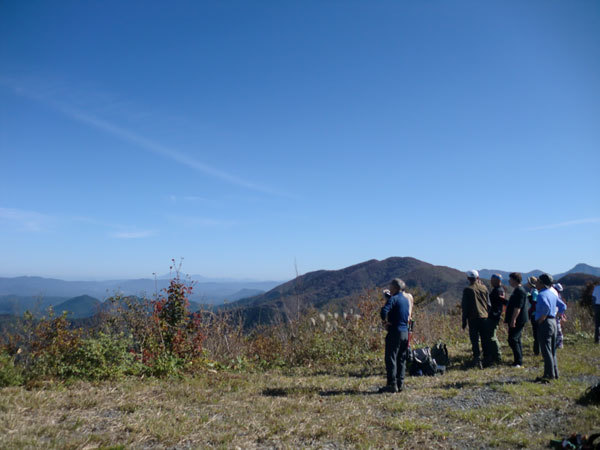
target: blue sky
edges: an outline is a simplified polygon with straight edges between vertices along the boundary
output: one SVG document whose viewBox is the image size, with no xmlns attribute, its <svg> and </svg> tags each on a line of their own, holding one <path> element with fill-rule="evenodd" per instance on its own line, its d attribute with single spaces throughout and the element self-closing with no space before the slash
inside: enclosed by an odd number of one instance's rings
<svg viewBox="0 0 600 450">
<path fill-rule="evenodd" d="M 123 278 L 167 272 L 170 259 L 184 257 L 184 271 L 201 275 L 283 280 L 295 276 L 294 260 L 300 273 L 321 269 L 337 269 L 369 259 L 408 256 L 461 269 L 478 268 L 563 271 L 582 261 L 600 267 L 600 56 L 600 3 L 596 1 L 321 1 L 286 2 L 14 1 L 0 3 L 0 146 L 2 169 L 0 180 L 0 276 L 37 275 L 67 278 Z"/>
</svg>

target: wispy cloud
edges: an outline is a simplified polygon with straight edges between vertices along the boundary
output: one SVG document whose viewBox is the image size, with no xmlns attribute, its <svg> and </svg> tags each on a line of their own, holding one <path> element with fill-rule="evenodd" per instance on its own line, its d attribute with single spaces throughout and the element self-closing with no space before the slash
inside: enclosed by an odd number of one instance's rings
<svg viewBox="0 0 600 450">
<path fill-rule="evenodd" d="M 154 236 L 156 232 L 152 230 L 144 230 L 140 231 L 122 231 L 110 233 L 110 237 L 121 239 L 139 239 L 146 238 Z"/>
<path fill-rule="evenodd" d="M 46 214 L 35 211 L 12 208 L 8 208 L 0 207 L 0 224 L 6 224 L 15 231 L 36 233 L 50 231 L 57 231 L 71 225 L 76 224 L 80 230 L 82 225 L 86 225 L 99 228 L 104 229 L 103 233 L 108 232 L 109 237 L 120 239 L 137 239 L 150 237 L 158 234 L 157 230 L 140 230 L 133 226 L 128 226 L 120 224 L 109 223 L 88 217 L 75 215 L 57 214 Z"/>
<path fill-rule="evenodd" d="M 255 183 L 209 165 L 177 150 L 140 135 L 109 121 L 100 118 L 94 115 L 56 100 L 52 90 L 47 90 L 42 94 L 26 89 L 7 79 L 0 79 L 0 84 L 11 88 L 15 94 L 31 99 L 49 106 L 72 119 L 102 131 L 148 152 L 169 159 L 194 170 L 222 181 L 254 191 L 276 196 L 291 198 L 289 194 Z"/>
<path fill-rule="evenodd" d="M 176 215 L 167 215 L 166 217 L 170 222 L 188 227 L 230 227 L 238 224 L 238 222 L 231 220 L 219 219 L 203 217 L 199 217 Z"/>
<path fill-rule="evenodd" d="M 568 227 L 586 224 L 600 224 L 600 218 L 587 218 L 585 219 L 581 219 L 568 221 L 557 223 L 538 226 L 524 229 L 526 231 L 535 231 L 551 229 Z"/>
<path fill-rule="evenodd" d="M 9 208 L 0 208 L 0 222 L 9 223 L 16 227 L 18 231 L 39 232 L 46 231 L 51 223 L 55 220 L 52 216 L 45 214 L 33 211 Z"/>
<path fill-rule="evenodd" d="M 191 202 L 195 202 L 210 203 L 214 202 L 214 199 L 210 199 L 205 197 L 194 195 L 178 195 L 172 194 L 168 196 L 167 195 L 168 200 L 174 203 L 179 202 L 177 201 Z"/>
<path fill-rule="evenodd" d="M 75 222 L 76 222 L 113 230 L 114 231 L 109 232 L 109 237 L 120 239 L 138 239 L 152 237 L 159 233 L 155 230 L 140 230 L 133 226 L 128 226 L 121 224 L 112 223 L 83 216 L 74 216 L 70 219 Z"/>
</svg>

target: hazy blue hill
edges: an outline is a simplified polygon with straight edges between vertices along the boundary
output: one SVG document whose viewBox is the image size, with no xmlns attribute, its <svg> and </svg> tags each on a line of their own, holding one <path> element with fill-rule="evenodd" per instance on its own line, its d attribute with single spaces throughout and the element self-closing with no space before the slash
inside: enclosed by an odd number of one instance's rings
<svg viewBox="0 0 600 450">
<path fill-rule="evenodd" d="M 559 279 L 569 274 L 583 274 L 592 275 L 600 278 L 600 268 L 591 266 L 583 263 L 579 263 L 567 272 L 555 275 L 555 279 Z"/>
<path fill-rule="evenodd" d="M 600 281 L 600 277 L 585 273 L 568 273 L 557 280 L 563 285 L 563 289 L 562 297 L 570 301 L 583 299 L 582 298 L 585 288 L 588 283 Z"/>
<path fill-rule="evenodd" d="M 28 277 L 0 278 L 0 295 L 10 295 L 24 297 L 38 297 L 42 298 L 55 297 L 61 297 L 67 299 L 82 295 L 86 295 L 100 299 L 105 299 L 116 294 L 124 295 L 147 296 L 151 297 L 156 293 L 167 287 L 169 283 L 169 279 L 139 279 L 96 281 L 67 281 L 47 278 L 26 276 Z M 201 304 L 219 304 L 226 300 L 235 300 L 245 296 L 267 291 L 281 283 L 276 281 L 208 281 L 204 282 L 194 282 L 194 289 L 191 299 Z M 248 289 L 253 292 L 239 294 L 243 289 Z"/>
<path fill-rule="evenodd" d="M 76 319 L 91 317 L 95 315 L 99 310 L 102 303 L 100 300 L 87 295 L 82 295 L 68 300 L 53 307 L 56 314 L 61 314 L 66 311 L 68 313 L 68 317 Z"/>
<path fill-rule="evenodd" d="M 231 301 L 235 301 L 246 298 L 260 295 L 266 292 L 264 290 L 256 289 L 248 289 L 244 288 L 229 296 L 228 300 Z"/>
<path fill-rule="evenodd" d="M 600 276 L 584 273 L 569 273 L 558 279 L 559 282 L 564 286 L 583 286 L 590 282 L 594 282 L 600 280 Z"/>
<path fill-rule="evenodd" d="M 35 314 L 43 314 L 49 306 L 53 306 L 66 301 L 68 297 L 21 296 L 23 295 L 0 295 L 0 314 L 7 314 L 13 316 L 22 315 L 27 310 Z"/>
<path fill-rule="evenodd" d="M 575 266 L 566 272 L 553 275 L 554 279 L 557 280 L 569 274 L 579 273 L 580 274 L 587 274 L 596 276 L 600 276 L 600 268 L 591 266 L 587 264 L 581 263 Z M 480 278 L 489 280 L 494 273 L 498 273 L 502 275 L 504 284 L 508 284 L 508 279 L 509 271 L 483 269 L 479 270 Z M 541 270 L 535 270 L 525 273 L 522 272 L 523 279 L 526 280 L 530 276 L 538 276 L 544 272 Z"/>
<path fill-rule="evenodd" d="M 510 271 L 494 270 L 484 269 L 479 270 L 480 278 L 483 279 L 489 280 L 493 274 L 497 273 L 503 276 L 503 284 L 508 285 L 508 280 L 509 274 L 514 271 Z M 535 270 L 528 272 L 521 272 L 522 276 L 525 281 L 531 276 L 538 276 L 545 272 L 541 270 Z"/>
</svg>

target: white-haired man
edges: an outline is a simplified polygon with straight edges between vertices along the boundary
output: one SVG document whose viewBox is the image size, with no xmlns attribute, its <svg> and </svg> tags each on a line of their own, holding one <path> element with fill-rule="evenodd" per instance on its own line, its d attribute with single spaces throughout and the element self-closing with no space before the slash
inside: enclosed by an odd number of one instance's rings
<svg viewBox="0 0 600 450">
<path fill-rule="evenodd" d="M 412 311 L 412 296 L 409 297 L 405 292 L 405 284 L 403 280 L 396 278 L 391 281 L 389 289 L 383 292 L 387 303 L 382 307 L 380 315 L 388 332 L 385 341 L 385 360 L 387 379 L 387 385 L 379 390 L 381 392 L 389 392 L 393 393 L 402 391 L 404 387 L 404 382 L 406 366 L 406 362 L 408 354 L 408 337 L 409 327 Z"/>
</svg>

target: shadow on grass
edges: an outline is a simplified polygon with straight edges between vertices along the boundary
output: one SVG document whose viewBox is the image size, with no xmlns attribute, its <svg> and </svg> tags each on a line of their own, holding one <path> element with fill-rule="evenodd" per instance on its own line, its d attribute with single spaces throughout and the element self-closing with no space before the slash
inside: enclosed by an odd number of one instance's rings
<svg viewBox="0 0 600 450">
<path fill-rule="evenodd" d="M 580 405 L 586 406 L 593 405 L 600 405 L 600 382 L 594 386 L 589 387 L 586 391 L 576 402 Z"/>
<path fill-rule="evenodd" d="M 458 389 L 469 388 L 477 386 L 479 386 L 479 384 L 474 382 L 469 381 L 465 381 L 463 382 L 456 382 L 443 384 L 439 386 L 439 388 L 444 389 Z"/>
<path fill-rule="evenodd" d="M 371 395 L 380 394 L 376 391 L 363 391 L 354 389 L 332 390 L 322 390 L 317 387 L 312 387 L 307 387 L 272 388 L 268 388 L 262 391 L 262 396 L 273 397 L 291 397 L 307 395 L 318 395 L 322 397 L 336 396 L 345 395 L 343 396 L 358 395 Z"/>
<path fill-rule="evenodd" d="M 344 395 L 382 395 L 376 391 L 363 391 L 352 389 L 348 389 L 346 390 L 332 390 L 322 391 L 317 395 L 324 397 Z"/>
<path fill-rule="evenodd" d="M 474 369 L 475 365 L 471 356 L 455 356 L 451 358 L 451 363 L 448 370 L 460 370 L 464 371 Z"/>
<path fill-rule="evenodd" d="M 385 375 L 385 371 L 381 368 L 368 368 L 363 370 L 346 370 L 342 369 L 332 370 L 320 370 L 312 372 L 313 375 L 318 376 L 333 376 L 355 378 L 369 378 L 369 377 Z"/>
<path fill-rule="evenodd" d="M 297 386 L 299 387 L 277 388 L 268 388 L 263 390 L 262 393 L 263 396 L 272 397 L 289 397 L 307 395 L 312 395 L 316 394 L 321 390 L 317 387 L 308 386 L 304 387 Z"/>
</svg>

